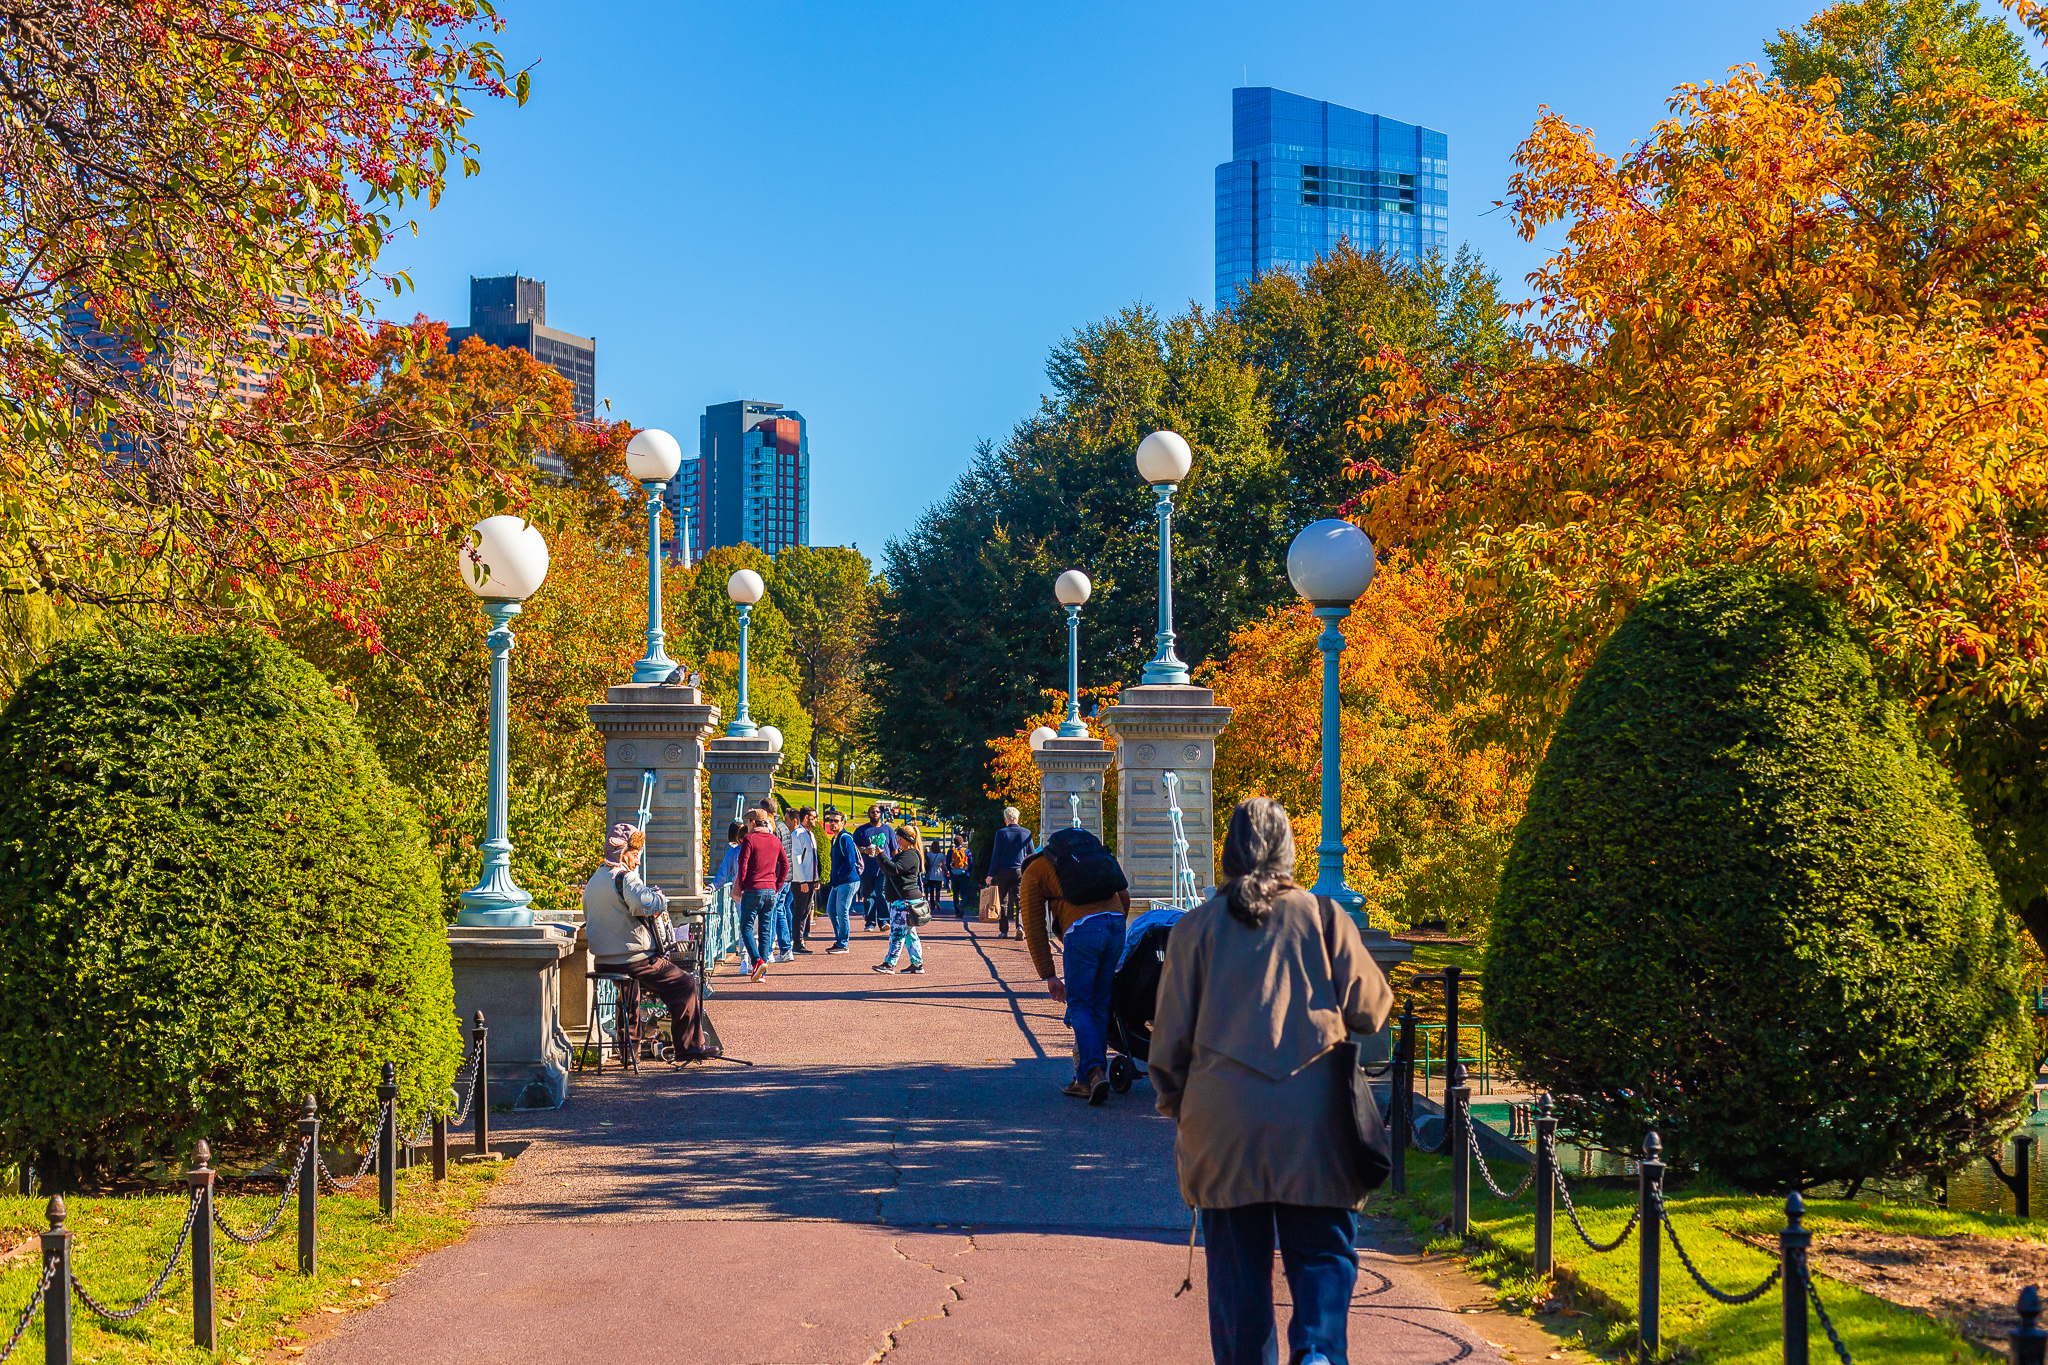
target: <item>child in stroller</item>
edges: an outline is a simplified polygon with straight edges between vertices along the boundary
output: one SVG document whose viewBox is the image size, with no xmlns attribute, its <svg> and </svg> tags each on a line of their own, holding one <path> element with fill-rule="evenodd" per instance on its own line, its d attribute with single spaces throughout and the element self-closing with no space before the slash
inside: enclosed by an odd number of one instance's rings
<svg viewBox="0 0 2048 1365">
<path fill-rule="evenodd" d="M 1132 918 L 1127 927 L 1122 955 L 1112 981 L 1110 1020 L 1108 1036 L 1110 1050 L 1109 1081 L 1114 1093 L 1127 1094 L 1136 1079 L 1145 1074 L 1143 1064 L 1149 1057 L 1150 1029 L 1169 933 L 1187 911 L 1156 903 L 1153 909 Z"/>
</svg>

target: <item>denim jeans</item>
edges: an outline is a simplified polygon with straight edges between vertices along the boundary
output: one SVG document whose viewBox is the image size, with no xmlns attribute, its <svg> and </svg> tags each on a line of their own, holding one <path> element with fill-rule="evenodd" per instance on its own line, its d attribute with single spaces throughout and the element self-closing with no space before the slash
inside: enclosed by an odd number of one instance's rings
<svg viewBox="0 0 2048 1365">
<path fill-rule="evenodd" d="M 849 882 L 830 888 L 827 898 L 827 913 L 833 931 L 835 947 L 844 947 L 849 943 L 851 909 L 854 897 L 858 889 L 856 884 Z"/>
<path fill-rule="evenodd" d="M 894 965 L 900 950 L 907 944 L 910 965 L 922 965 L 921 941 L 915 928 L 907 925 L 892 927 L 889 944 L 884 960 L 884 965 Z"/>
<path fill-rule="evenodd" d="M 772 947 L 775 891 L 768 889 L 742 891 L 740 902 L 740 934 L 749 954 L 758 962 L 766 962 L 772 959 Z"/>
<path fill-rule="evenodd" d="M 880 928 L 888 925 L 890 917 L 890 907 L 889 900 L 885 887 L 878 883 L 873 889 L 868 897 L 867 906 L 873 927 Z"/>
<path fill-rule="evenodd" d="M 774 947 L 778 954 L 789 951 L 792 947 L 790 907 L 791 891 L 786 884 L 775 893 L 773 917 Z"/>
<path fill-rule="evenodd" d="M 1064 970 L 1067 1003 L 1064 1017 L 1075 1037 L 1075 1077 L 1084 1079 L 1092 1069 L 1107 1067 L 1106 1049 L 1113 979 L 1125 936 L 1125 917 L 1117 911 L 1092 914 L 1070 926 L 1064 936 Z"/>
<path fill-rule="evenodd" d="M 1215 1365 L 1275 1365 L 1279 1359 L 1272 1290 L 1272 1262 L 1276 1236 L 1293 1305 L 1288 1337 L 1290 1359 L 1313 1347 L 1336 1365 L 1347 1365 L 1348 1315 L 1357 1274 L 1354 1212 L 1345 1208 L 1262 1203 L 1233 1208 L 1202 1210 L 1212 1350 Z"/>
<path fill-rule="evenodd" d="M 955 915 L 961 919 L 968 919 L 972 913 L 977 913 L 977 899 L 970 876 L 956 875 L 951 878 Z"/>
</svg>

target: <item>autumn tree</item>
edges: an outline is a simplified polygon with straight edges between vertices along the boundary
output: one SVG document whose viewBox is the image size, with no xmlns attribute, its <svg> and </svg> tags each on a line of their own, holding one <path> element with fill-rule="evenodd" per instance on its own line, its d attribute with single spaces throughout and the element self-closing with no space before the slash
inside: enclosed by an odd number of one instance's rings
<svg viewBox="0 0 2048 1365">
<path fill-rule="evenodd" d="M 2041 323 L 2048 263 L 2039 250 L 2044 123 L 2031 105 L 1961 64 L 1947 64 L 1932 89 L 1894 100 L 1912 155 L 1892 155 L 1875 130 L 1847 128 L 1829 83 L 1796 91 L 1742 71 L 1723 84 L 1680 88 L 1669 119 L 1623 158 L 1598 155 L 1589 133 L 1546 111 L 1521 151 L 1507 204 L 1525 237 L 1562 222 L 1566 241 L 1532 278 L 1527 355 L 1445 391 L 1394 351 L 1379 357 L 1385 400 L 1367 405 L 1361 435 L 1400 429 L 1414 439 L 1406 467 L 1369 489 L 1362 521 L 1384 543 L 1417 545 L 1455 571 L 1467 602 L 1450 624 L 1473 678 L 1502 699 L 1508 733 L 1539 747 L 1594 651 L 1650 585 L 1690 568 L 1751 563 L 1808 580 L 1841 601 L 1953 762 L 2007 895 L 2048 936 L 2048 869 L 2040 827 L 2015 833 L 2004 820 L 2041 809 L 2043 652 L 2048 643 L 2048 436 L 2048 337 Z"/>
<path fill-rule="evenodd" d="M 9 400 L 0 416 L 0 591 L 133 611 L 162 608 L 187 616 L 255 614 L 322 589 L 356 548 L 394 519 L 433 531 L 462 518 L 497 481 L 481 451 L 419 469 L 413 445 L 357 441 L 340 393 L 297 364 L 315 344 L 359 349 L 365 283 L 389 291 L 407 282 L 375 268 L 380 250 L 409 204 L 437 201 L 451 171 L 476 172 L 471 100 L 527 93 L 524 73 L 510 83 L 486 36 L 498 23 L 485 0 L 108 0 L 0 0 L 0 233 L 8 273 L 0 314 L 0 376 Z M 279 431 L 244 406 L 251 393 L 284 388 L 328 416 L 313 426 Z"/>
<path fill-rule="evenodd" d="M 800 698 L 811 720 L 810 755 L 824 766 L 823 746 L 830 744 L 842 770 L 849 746 L 857 743 L 866 709 L 866 657 L 877 589 L 869 562 L 857 549 L 841 547 L 814 548 L 799 545 L 785 547 L 775 556 L 768 582 L 770 595 L 790 629 L 790 656 L 796 665 Z"/>
</svg>

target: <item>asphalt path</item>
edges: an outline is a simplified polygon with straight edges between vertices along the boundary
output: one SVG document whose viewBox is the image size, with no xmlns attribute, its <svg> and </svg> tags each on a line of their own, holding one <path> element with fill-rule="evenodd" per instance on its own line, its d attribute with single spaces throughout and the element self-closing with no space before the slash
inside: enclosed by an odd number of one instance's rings
<svg viewBox="0 0 2048 1365">
<path fill-rule="evenodd" d="M 602 1360 L 611 1365 L 846 1365 L 1208 1360 L 1201 1253 L 1193 1259 L 1194 1292 L 1174 1296 L 1187 1269 L 1189 1218 L 1173 1177 L 1173 1124 L 1157 1115 L 1144 1082 L 1098 1109 L 1063 1096 L 1070 1037 L 1017 940 L 941 917 L 927 930 L 925 975 L 874 974 L 886 937 L 856 930 L 851 954 L 800 956 L 758 985 L 721 974 L 709 1007 L 730 1055 L 754 1061 L 576 1078 L 564 1109 L 495 1117 L 494 1139 L 521 1150 L 466 1241 L 421 1260 L 377 1306 L 342 1322 L 303 1358 L 356 1365 Z M 1470 1303 L 1470 1284 L 1367 1223 L 1351 1331 L 1353 1363 L 1420 1365 L 1502 1361 Z M 1286 1283 L 1275 1277 L 1284 1333 Z"/>
</svg>

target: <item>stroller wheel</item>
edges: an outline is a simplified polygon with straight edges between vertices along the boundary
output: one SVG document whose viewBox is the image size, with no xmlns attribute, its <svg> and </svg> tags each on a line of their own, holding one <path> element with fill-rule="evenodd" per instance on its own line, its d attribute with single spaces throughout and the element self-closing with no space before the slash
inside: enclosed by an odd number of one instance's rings
<svg viewBox="0 0 2048 1365">
<path fill-rule="evenodd" d="M 1136 1075 L 1135 1068 L 1129 1058 L 1121 1055 L 1112 1058 L 1109 1070 L 1109 1079 L 1112 1090 L 1118 1094 L 1125 1094 L 1132 1088 Z"/>
</svg>

